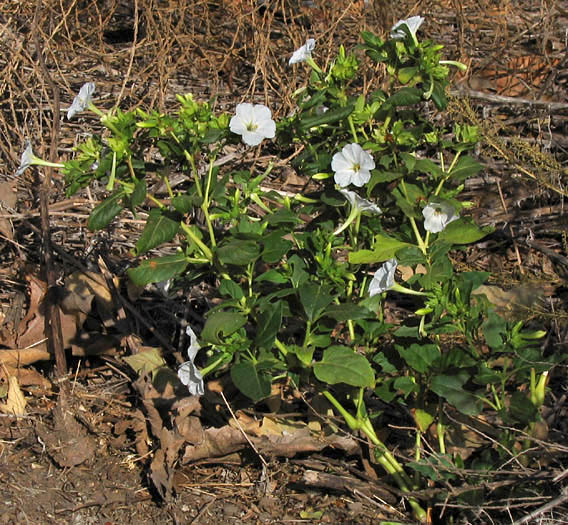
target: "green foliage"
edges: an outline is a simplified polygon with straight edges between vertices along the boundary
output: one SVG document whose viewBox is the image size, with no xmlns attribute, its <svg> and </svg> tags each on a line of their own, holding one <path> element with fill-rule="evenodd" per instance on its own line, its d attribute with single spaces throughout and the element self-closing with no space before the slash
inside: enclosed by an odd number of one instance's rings
<svg viewBox="0 0 568 525">
<path fill-rule="evenodd" d="M 216 306 L 207 313 L 199 338 L 208 356 L 207 374 L 228 373 L 240 392 L 255 402 L 270 396 L 272 382 L 288 377 L 300 388 L 308 384 L 320 389 L 353 430 L 362 430 L 376 446 L 383 465 L 404 490 L 411 490 L 402 469 L 376 436 L 364 403 L 370 396 L 412 409 L 418 433 L 425 433 L 432 424 L 438 425 L 441 450 L 443 446 L 443 411 L 448 405 L 469 417 L 490 409 L 509 424 L 528 430 L 538 419 L 546 387 L 546 371 L 554 364 L 537 345 L 544 333 L 524 331 L 522 324 L 503 320 L 484 296 L 471 293 L 487 280 L 487 272 L 457 272 L 451 253 L 492 233 L 490 228 L 480 228 L 467 216 L 458 217 L 467 206 L 459 200 L 466 181 L 480 172 L 482 166 L 469 154 L 478 136 L 475 126 L 444 126 L 436 113 L 445 109 L 449 64 L 441 60 L 442 45 L 420 40 L 403 24 L 404 38 L 384 40 L 370 33 L 363 33 L 361 47 L 371 61 L 385 65 L 388 77 L 380 90 L 361 94 L 357 81 L 360 58 L 342 48 L 326 72 L 313 62 L 308 84 L 296 92 L 297 112 L 278 121 L 271 153 L 280 158 L 293 157 L 293 167 L 303 176 L 319 181 L 320 188 L 308 195 L 287 196 L 264 190 L 263 181 L 272 173 L 272 163 L 263 169 L 238 159 L 228 168 L 215 165 L 225 146 L 238 140 L 229 129 L 229 114 L 214 115 L 211 102 L 196 102 L 190 94 L 177 96 L 179 107 L 172 115 L 154 111 L 114 112 L 101 117 L 109 136 L 94 136 L 78 146 L 76 158 L 64 164 L 69 195 L 97 179 L 106 183 L 110 195 L 94 209 L 87 225 L 95 231 L 104 228 L 125 209 L 145 208 L 146 225 L 134 248 L 137 256 L 172 242 L 180 244 L 176 254 L 143 260 L 127 274 L 138 285 L 175 279 L 186 284 L 204 281 L 217 284 Z M 349 144 L 360 145 L 373 160 L 366 186 L 353 188 L 357 198 L 334 187 L 332 159 Z M 452 458 L 442 453 L 431 461 L 416 461 L 410 466 L 423 477 L 448 480 Z M 369 285 L 385 271 L 379 264 L 395 259 L 410 277 L 402 284 L 397 274 L 387 288 Z M 385 294 L 408 293 L 407 314 L 385 322 Z M 151 194 L 153 178 L 165 184 L 167 198 Z M 183 182 L 172 190 L 169 175 L 185 174 Z M 160 152 L 156 161 L 147 163 L 148 151 Z M 531 384 L 530 395 L 521 394 L 519 387 Z M 346 409 L 354 403 L 355 416 Z M 369 289 L 381 291 L 370 298 Z M 131 362 L 141 370 L 147 365 Z"/>
</svg>

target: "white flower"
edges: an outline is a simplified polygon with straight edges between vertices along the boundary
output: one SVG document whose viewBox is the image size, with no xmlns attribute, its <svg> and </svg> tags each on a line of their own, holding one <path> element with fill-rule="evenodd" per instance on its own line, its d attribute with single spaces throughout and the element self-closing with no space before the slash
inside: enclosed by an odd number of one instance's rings
<svg viewBox="0 0 568 525">
<path fill-rule="evenodd" d="M 419 28 L 424 21 L 424 18 L 420 16 L 414 16 L 407 19 L 401 20 L 394 25 L 391 30 L 390 37 L 393 39 L 403 39 L 406 37 L 406 33 L 401 28 L 402 25 L 406 25 L 414 38 Z"/>
<path fill-rule="evenodd" d="M 16 173 L 16 176 L 21 176 L 25 170 L 31 165 L 33 165 L 36 159 L 30 141 L 28 141 L 25 149 L 21 156 L 20 165 Z"/>
<path fill-rule="evenodd" d="M 194 364 L 195 357 L 200 348 L 197 337 L 192 328 L 188 326 L 186 329 L 186 333 L 190 338 L 190 345 L 188 349 L 188 353 L 189 361 L 182 364 L 178 370 L 178 376 L 182 384 L 186 385 L 191 395 L 204 395 L 204 387 L 203 378 L 201 374 Z"/>
<path fill-rule="evenodd" d="M 334 178 L 335 182 L 341 187 L 345 187 L 351 184 L 360 187 L 367 183 L 371 179 L 370 170 L 375 169 L 375 163 L 371 155 L 362 149 L 359 144 L 353 143 L 344 147 L 341 152 L 336 153 L 333 157 L 331 165 L 332 169 L 335 173 Z"/>
<path fill-rule="evenodd" d="M 434 233 L 438 233 L 444 230 L 449 223 L 458 219 L 459 217 L 454 208 L 447 203 L 442 202 L 440 203 L 430 203 L 424 208 L 422 212 L 425 220 L 424 227 L 428 232 Z"/>
<path fill-rule="evenodd" d="M 306 41 L 306 43 L 294 52 L 292 56 L 289 60 L 289 65 L 296 64 L 296 63 L 305 62 L 309 58 L 311 58 L 311 54 L 315 46 L 315 41 L 312 37 Z"/>
<path fill-rule="evenodd" d="M 243 103 L 236 106 L 236 113 L 231 119 L 229 128 L 234 134 L 242 135 L 242 139 L 244 143 L 250 146 L 255 146 L 261 143 L 264 138 L 273 138 L 275 135 L 276 125 L 272 118 L 270 109 L 264 105 L 260 104 Z"/>
<path fill-rule="evenodd" d="M 67 114 L 67 119 L 70 120 L 72 119 L 74 115 L 83 111 L 92 103 L 92 96 L 95 91 L 95 83 L 89 82 L 84 84 L 81 88 L 79 92 L 75 97 L 72 104 L 69 108 Z"/>
<path fill-rule="evenodd" d="M 395 284 L 394 277 L 397 265 L 397 260 L 393 258 L 386 261 L 381 268 L 377 270 L 369 286 L 369 295 L 372 296 L 382 293 L 392 288 Z"/>
<path fill-rule="evenodd" d="M 155 285 L 158 290 L 163 296 L 167 298 L 168 297 L 168 293 L 172 284 L 173 280 L 172 279 L 169 279 L 155 283 Z M 92 165 L 90 169 L 93 169 Z"/>
<path fill-rule="evenodd" d="M 350 190 L 340 189 L 339 192 L 344 195 L 349 202 L 353 208 L 355 208 L 361 212 L 369 212 L 377 214 L 381 214 L 382 210 L 376 205 L 368 200 L 361 197 L 356 193 Z"/>
</svg>

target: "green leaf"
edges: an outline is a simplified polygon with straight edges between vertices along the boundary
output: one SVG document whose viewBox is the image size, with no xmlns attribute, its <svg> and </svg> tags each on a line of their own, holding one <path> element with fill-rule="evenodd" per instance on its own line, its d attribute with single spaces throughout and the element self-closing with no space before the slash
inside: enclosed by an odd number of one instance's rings
<svg viewBox="0 0 568 525">
<path fill-rule="evenodd" d="M 312 128 L 326 124 L 331 124 L 342 120 L 349 116 L 353 112 L 354 104 L 346 105 L 348 106 L 331 109 L 324 113 L 323 114 L 304 118 L 300 121 L 299 129 L 303 132 L 307 131 Z"/>
<path fill-rule="evenodd" d="M 433 377 L 430 387 L 432 391 L 445 399 L 452 405 L 465 415 L 475 415 L 479 414 L 481 410 L 480 401 L 471 393 L 464 389 L 464 384 L 469 380 L 469 373 L 463 370 L 458 373 L 453 375 L 440 375 Z"/>
<path fill-rule="evenodd" d="M 405 106 L 414 105 L 422 101 L 422 93 L 419 89 L 411 87 L 406 87 L 401 89 L 397 92 L 388 98 L 385 104 L 395 107 L 400 106 Z"/>
<path fill-rule="evenodd" d="M 453 266 L 446 254 L 441 257 L 439 257 L 434 261 L 426 275 L 421 276 L 420 281 L 421 285 L 426 289 L 431 289 L 434 284 L 446 281 L 453 275 Z"/>
<path fill-rule="evenodd" d="M 257 259 L 260 253 L 260 248 L 259 243 L 253 240 L 231 239 L 231 240 L 219 247 L 216 252 L 218 260 L 223 264 L 228 264 L 238 266 L 246 266 Z"/>
<path fill-rule="evenodd" d="M 231 378 L 235 386 L 245 395 L 254 401 L 259 401 L 267 397 L 271 394 L 271 378 L 269 374 L 260 372 L 252 362 L 248 361 L 244 361 L 233 365 L 230 372 Z"/>
<path fill-rule="evenodd" d="M 345 303 L 343 304 L 332 304 L 325 310 L 324 315 L 333 319 L 339 322 L 345 322 L 343 321 L 376 318 L 376 314 L 372 312 L 368 309 L 362 306 L 350 303 Z"/>
<path fill-rule="evenodd" d="M 362 355 L 345 346 L 332 346 L 325 350 L 321 361 L 313 365 L 314 373 L 317 379 L 328 384 L 344 383 L 351 386 L 362 387 L 373 387 L 375 381 L 373 369 L 366 358 Z"/>
<path fill-rule="evenodd" d="M 418 74 L 420 68 L 416 67 L 403 67 L 405 68 L 400 68 L 398 72 L 398 79 L 402 84 L 406 84 L 410 82 L 410 80 L 412 80 L 414 76 Z"/>
<path fill-rule="evenodd" d="M 132 209 L 141 204 L 145 201 L 147 192 L 147 184 L 145 180 L 136 180 L 133 193 L 130 196 L 130 205 Z"/>
<path fill-rule="evenodd" d="M 389 404 L 393 399 L 395 399 L 398 394 L 390 388 L 394 385 L 394 378 L 389 378 L 374 389 L 374 392 L 377 397 Z"/>
<path fill-rule="evenodd" d="M 140 376 L 152 373 L 159 368 L 167 364 L 162 357 L 158 348 L 154 348 L 132 355 L 123 357 L 123 360 Z"/>
<path fill-rule="evenodd" d="M 396 239 L 383 234 L 376 235 L 373 250 L 360 250 L 349 254 L 349 262 L 352 264 L 370 264 L 382 262 L 394 257 L 397 251 L 398 250 L 405 247 L 411 247 L 412 245 L 408 243 L 400 241 Z"/>
<path fill-rule="evenodd" d="M 241 314 L 236 312 L 232 312 L 216 311 L 208 317 L 201 334 L 201 340 L 206 343 L 219 344 L 223 342 L 223 337 L 228 337 L 246 324 L 247 318 Z"/>
<path fill-rule="evenodd" d="M 377 364 L 381 367 L 382 372 L 386 374 L 394 374 L 398 369 L 393 365 L 390 362 L 383 352 L 377 352 L 373 357 L 373 362 Z"/>
<path fill-rule="evenodd" d="M 318 318 L 326 307 L 330 304 L 334 297 L 330 294 L 331 286 L 320 285 L 312 283 L 309 283 L 299 288 L 299 297 L 307 317 L 308 321 L 312 322 Z"/>
<path fill-rule="evenodd" d="M 431 344 L 421 345 L 417 344 L 413 344 L 407 348 L 395 344 L 396 349 L 409 366 L 416 371 L 423 374 L 428 372 L 432 364 L 440 357 L 441 353 L 437 345 Z"/>
<path fill-rule="evenodd" d="M 498 384 L 502 381 L 502 377 L 500 373 L 488 367 L 488 366 L 485 362 L 479 363 L 479 369 L 473 380 L 476 384 L 484 386 L 492 384 Z"/>
<path fill-rule="evenodd" d="M 302 364 L 307 367 L 311 367 L 312 365 L 313 355 L 316 348 L 311 346 L 305 347 L 301 347 L 297 345 L 289 345 L 287 348 L 293 353 L 294 353 Z"/>
<path fill-rule="evenodd" d="M 174 196 L 172 200 L 172 205 L 175 209 L 175 210 L 184 215 L 188 213 L 195 207 L 201 204 L 197 202 L 199 199 L 197 195 L 193 196 L 185 194 Z"/>
<path fill-rule="evenodd" d="M 255 280 L 257 282 L 268 281 L 277 284 L 284 284 L 288 282 L 288 280 L 282 273 L 275 269 L 271 269 L 256 277 Z"/>
<path fill-rule="evenodd" d="M 367 193 L 370 194 L 373 190 L 377 184 L 389 182 L 403 177 L 404 175 L 403 171 L 383 170 L 376 169 L 372 171 L 372 175 L 370 180 L 367 185 Z"/>
<path fill-rule="evenodd" d="M 509 414 L 511 416 L 516 420 L 523 424 L 527 425 L 537 420 L 538 414 L 538 409 L 524 393 L 517 391 L 512 394 L 510 400 L 510 404 L 508 408 Z"/>
<path fill-rule="evenodd" d="M 478 241 L 494 231 L 494 227 L 488 227 L 480 228 L 470 220 L 465 218 L 461 218 L 448 224 L 444 230 L 438 234 L 438 238 L 446 242 L 454 244 L 469 244 Z"/>
<path fill-rule="evenodd" d="M 407 217 L 417 219 L 423 219 L 422 213 L 419 213 L 416 208 L 416 203 L 417 203 L 425 198 L 424 194 L 415 184 L 406 183 L 405 186 L 406 192 L 408 196 L 403 192 L 400 185 L 393 190 L 392 194 L 396 201 L 397 205 L 400 209 Z"/>
<path fill-rule="evenodd" d="M 274 345 L 274 341 L 280 329 L 282 320 L 283 306 L 283 301 L 279 301 L 269 305 L 259 316 L 257 326 L 257 332 L 255 342 L 258 347 L 270 350 Z"/>
<path fill-rule="evenodd" d="M 414 266 L 418 264 L 426 264 L 426 259 L 422 251 L 416 246 L 411 246 L 406 246 L 396 251 L 395 255 L 398 262 L 400 266 Z"/>
<path fill-rule="evenodd" d="M 434 420 L 434 416 L 433 416 L 428 412 L 422 409 L 418 408 L 414 410 L 413 415 L 417 426 L 420 432 L 425 433 L 428 429 Z"/>
<path fill-rule="evenodd" d="M 170 211 L 159 209 L 154 209 L 150 211 L 144 230 L 136 243 L 134 252 L 137 255 L 144 253 L 166 242 L 172 240 L 180 229 L 180 223 L 177 217 L 173 217 Z"/>
<path fill-rule="evenodd" d="M 95 207 L 88 220 L 88 226 L 89 230 L 94 231 L 102 229 L 108 225 L 124 208 L 122 201 L 125 195 L 124 190 L 120 189 Z"/>
<path fill-rule="evenodd" d="M 408 466 L 425 477 L 429 478 L 435 482 L 441 482 L 445 480 L 451 480 L 456 478 L 456 468 L 453 464 L 450 455 L 446 457 L 440 454 L 434 455 L 422 459 L 418 462 L 411 462 L 407 463 Z"/>
<path fill-rule="evenodd" d="M 293 224 L 293 225 L 303 222 L 296 214 L 284 207 L 274 213 L 270 214 L 265 217 L 265 220 L 269 225 L 274 226 L 280 224 Z M 254 224 L 259 224 L 258 222 Z"/>
<path fill-rule="evenodd" d="M 439 177 L 443 172 L 439 165 L 435 163 L 429 159 L 416 159 L 415 170 L 422 173 L 426 173 L 435 177 Z"/>
<path fill-rule="evenodd" d="M 457 182 L 461 182 L 470 177 L 476 175 L 483 169 L 482 165 L 470 156 L 465 155 L 460 157 L 460 158 L 450 173 L 453 180 Z"/>
<path fill-rule="evenodd" d="M 239 300 L 244 297 L 244 293 L 240 286 L 232 280 L 228 279 L 221 280 L 219 287 L 219 293 L 224 296 L 228 296 L 234 299 Z"/>
<path fill-rule="evenodd" d="M 474 359 L 471 355 L 464 350 L 458 347 L 453 347 L 450 349 L 445 351 L 436 365 L 441 369 L 444 370 L 452 368 L 466 368 L 475 366 L 478 362 L 478 360 Z"/>
<path fill-rule="evenodd" d="M 395 389 L 400 390 L 403 394 L 405 398 L 412 393 L 418 392 L 420 389 L 413 377 L 403 376 L 395 379 L 393 385 Z"/>
<path fill-rule="evenodd" d="M 281 230 L 277 230 L 263 237 L 263 242 L 264 248 L 261 255 L 262 259 L 267 263 L 272 264 L 281 261 L 285 254 L 289 251 L 293 244 L 292 242 L 281 237 L 286 234 Z"/>
<path fill-rule="evenodd" d="M 292 284 L 294 288 L 298 288 L 302 286 L 309 278 L 309 274 L 304 270 L 306 267 L 306 263 L 297 255 L 295 254 L 290 257 L 288 261 L 288 265 L 292 268 L 292 274 L 291 278 Z"/>
<path fill-rule="evenodd" d="M 188 264 L 186 256 L 182 253 L 176 253 L 176 254 L 145 260 L 137 268 L 130 268 L 127 273 L 129 277 L 136 285 L 141 286 L 151 283 L 164 281 L 182 273 L 186 268 Z"/>
<path fill-rule="evenodd" d="M 504 341 L 506 336 L 507 326 L 506 321 L 500 316 L 493 311 L 490 311 L 487 318 L 482 325 L 482 330 L 487 343 L 492 349 L 496 350 L 501 349 L 504 345 Z"/>
</svg>

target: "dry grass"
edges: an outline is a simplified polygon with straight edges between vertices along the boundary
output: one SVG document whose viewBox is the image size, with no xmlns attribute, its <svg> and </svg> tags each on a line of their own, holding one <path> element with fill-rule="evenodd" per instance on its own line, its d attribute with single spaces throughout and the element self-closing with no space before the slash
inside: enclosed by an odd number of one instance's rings
<svg viewBox="0 0 568 525">
<path fill-rule="evenodd" d="M 70 123 L 63 114 L 81 85 L 89 80 L 97 83 L 97 104 L 104 108 L 155 108 L 166 111 L 175 106 L 175 93 L 194 93 L 197 99 L 215 98 L 218 108 L 230 111 L 241 100 L 267 103 L 277 115 L 286 115 L 295 108 L 292 93 L 306 81 L 303 66 L 287 67 L 289 54 L 309 37 L 317 39 L 317 62 L 326 65 L 332 60 L 341 42 L 349 50 L 357 44 L 362 29 L 384 34 L 397 19 L 416 14 L 427 16 L 426 35 L 445 44 L 447 56 L 470 65 L 467 76 L 456 79 L 461 96 L 469 93 L 473 98 L 458 103 L 460 118 L 477 119 L 484 127 L 487 140 L 480 153 L 487 166 L 486 173 L 467 188 L 469 198 L 480 206 L 474 212 L 481 223 L 497 225 L 497 235 L 479 249 L 463 254 L 462 265 L 493 271 L 501 283 L 535 279 L 549 287 L 545 302 L 531 312 L 549 326 L 551 346 L 566 352 L 566 234 L 568 230 L 563 198 L 566 194 L 567 108 L 552 111 L 544 102 L 566 100 L 565 29 L 568 17 L 559 0 L 521 1 L 414 0 L 395 2 L 376 0 L 365 7 L 363 0 L 314 1 L 315 7 L 304 1 L 273 0 L 268 7 L 255 0 L 197 0 L 190 2 L 147 0 L 62 0 L 1 2 L 0 6 L 0 182 L 9 182 L 17 189 L 18 203 L 0 211 L 14 226 L 13 234 L 0 230 L 0 299 L 3 312 L 10 310 L 25 289 L 24 274 L 42 269 L 39 188 L 46 174 L 30 169 L 18 180 L 14 176 L 25 140 L 30 139 L 38 156 L 65 159 L 72 156 L 72 147 L 93 129 L 100 129 L 96 118 L 87 114 Z M 95 254 L 110 247 L 119 269 L 145 221 L 132 216 L 123 218 L 108 232 L 93 234 L 85 230 L 87 216 L 102 195 L 102 189 L 87 190 L 66 201 L 61 178 L 56 174 L 49 185 L 50 225 L 55 247 L 88 264 L 96 261 Z M 368 91 L 382 83 L 381 69 L 364 62 L 362 90 Z M 565 416 L 563 384 L 558 379 L 554 396 L 558 404 L 551 420 L 555 424 Z M 540 515 L 531 523 L 563 523 L 557 514 L 552 522 Z M 518 105 L 482 96 L 517 97 Z M 541 499 L 521 502 L 531 509 L 545 501 Z M 57 272 L 63 276 L 66 265 L 58 259 Z M 541 451 L 554 445 L 542 442 Z"/>
</svg>

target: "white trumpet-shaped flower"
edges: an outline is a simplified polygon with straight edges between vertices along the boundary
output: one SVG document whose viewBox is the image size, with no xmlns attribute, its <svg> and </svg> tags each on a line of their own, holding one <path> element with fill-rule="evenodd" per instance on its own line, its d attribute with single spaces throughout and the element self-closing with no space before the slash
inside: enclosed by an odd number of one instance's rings
<svg viewBox="0 0 568 525">
<path fill-rule="evenodd" d="M 361 212 L 368 212 L 376 214 L 381 214 L 382 210 L 375 204 L 366 199 L 359 196 L 356 192 L 348 190 L 340 189 L 339 192 L 346 197 L 349 202 L 353 208 L 357 208 Z"/>
<path fill-rule="evenodd" d="M 274 138 L 276 129 L 276 125 L 272 117 L 270 109 L 266 106 L 261 104 L 242 103 L 237 105 L 236 110 L 236 114 L 231 118 L 229 126 L 231 131 L 236 134 L 241 135 L 244 143 L 250 146 L 255 146 L 261 143 L 264 138 Z"/>
<path fill-rule="evenodd" d="M 295 51 L 289 60 L 289 65 L 304 62 L 312 57 L 312 52 L 315 47 L 315 41 L 312 37 L 306 41 L 306 43 Z"/>
<path fill-rule="evenodd" d="M 34 165 L 53 167 L 58 168 L 62 168 L 63 164 L 46 161 L 38 157 L 34 154 L 32 146 L 30 141 L 27 141 L 25 149 L 21 156 L 20 165 L 16 172 L 16 176 L 21 176 L 28 167 Z"/>
<path fill-rule="evenodd" d="M 443 202 L 438 203 L 429 203 L 422 211 L 425 220 L 424 225 L 425 230 L 431 233 L 438 233 L 444 230 L 448 224 L 458 219 L 459 217 L 454 208 L 450 204 Z"/>
<path fill-rule="evenodd" d="M 392 39 L 401 40 L 405 38 L 406 34 L 402 28 L 403 24 L 407 26 L 413 38 L 416 39 L 416 34 L 419 28 L 422 24 L 424 22 L 424 18 L 420 16 L 414 16 L 407 19 L 401 20 L 394 25 L 391 30 L 390 36 Z"/>
<path fill-rule="evenodd" d="M 344 223 L 334 233 L 335 236 L 345 230 L 361 213 L 366 212 L 377 214 L 381 214 L 382 210 L 375 204 L 361 197 L 356 193 L 352 191 L 344 189 L 340 189 L 339 192 L 346 197 L 352 207 L 349 215 Z"/>
<path fill-rule="evenodd" d="M 190 345 L 187 352 L 188 352 L 189 361 L 184 362 L 179 368 L 177 373 L 182 384 L 186 385 L 191 395 L 204 395 L 204 385 L 203 378 L 200 372 L 194 364 L 194 360 L 200 348 L 197 337 L 192 328 L 188 326 L 186 329 L 186 333 L 190 338 Z"/>
<path fill-rule="evenodd" d="M 371 178 L 370 170 L 375 169 L 375 163 L 371 155 L 362 149 L 360 145 L 356 143 L 352 143 L 343 147 L 342 151 L 337 153 L 333 156 L 331 165 L 332 169 L 335 173 L 334 178 L 335 182 L 341 187 L 346 187 L 350 184 L 360 187 L 367 183 Z"/>
<path fill-rule="evenodd" d="M 369 286 L 369 295 L 372 296 L 382 293 L 392 288 L 395 284 L 394 277 L 398 263 L 396 259 L 393 258 L 386 261 L 376 272 Z"/>
<path fill-rule="evenodd" d="M 34 155 L 31 143 L 28 141 L 25 149 L 21 156 L 20 165 L 16 173 L 17 176 L 21 176 L 28 167 L 34 163 L 35 155 Z"/>
<path fill-rule="evenodd" d="M 84 84 L 81 88 L 79 92 L 75 97 L 72 104 L 69 108 L 67 114 L 67 119 L 71 120 L 76 114 L 81 112 L 88 108 L 92 103 L 92 96 L 95 91 L 95 83 L 89 82 Z"/>
</svg>

